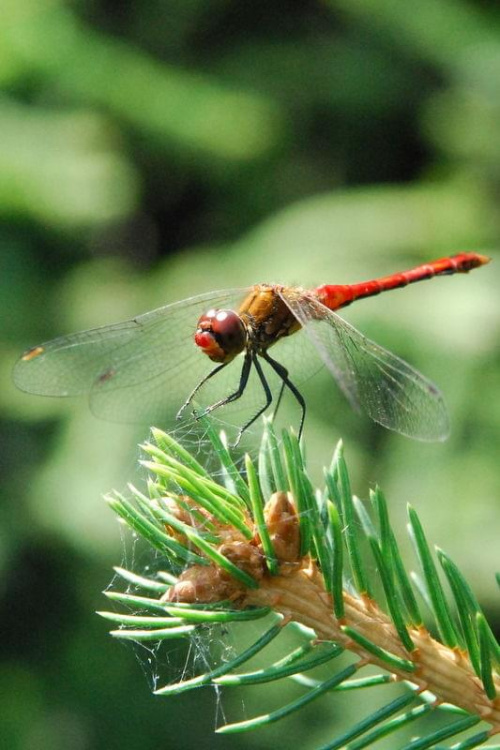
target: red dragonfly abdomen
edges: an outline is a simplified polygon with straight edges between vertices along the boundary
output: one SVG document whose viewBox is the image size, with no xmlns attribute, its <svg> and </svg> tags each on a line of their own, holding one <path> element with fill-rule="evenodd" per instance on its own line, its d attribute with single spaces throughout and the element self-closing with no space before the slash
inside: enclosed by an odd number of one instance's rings
<svg viewBox="0 0 500 750">
<path fill-rule="evenodd" d="M 464 252 L 451 257 L 446 257 L 414 268 L 408 271 L 397 273 L 370 281 L 347 285 L 324 285 L 317 287 L 314 291 L 321 302 L 332 311 L 348 305 L 358 299 L 376 295 L 382 292 L 398 288 L 439 275 L 449 275 L 457 273 L 465 273 L 489 262 L 489 258 L 481 254 Z"/>
</svg>

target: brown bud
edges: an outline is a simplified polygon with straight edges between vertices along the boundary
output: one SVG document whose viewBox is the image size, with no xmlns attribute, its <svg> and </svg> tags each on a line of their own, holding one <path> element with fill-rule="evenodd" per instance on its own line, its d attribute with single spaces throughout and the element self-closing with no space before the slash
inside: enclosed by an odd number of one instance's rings
<svg viewBox="0 0 500 750">
<path fill-rule="evenodd" d="M 277 557 L 280 562 L 298 562 L 300 555 L 300 532 L 298 516 L 292 496 L 288 493 L 280 491 L 273 494 L 264 508 L 264 515 L 269 534 Z"/>
<path fill-rule="evenodd" d="M 238 568 L 247 573 L 255 579 L 260 580 L 264 574 L 264 560 L 261 551 L 252 544 L 248 542 L 235 541 L 220 545 L 218 552 L 223 555 Z"/>
<path fill-rule="evenodd" d="M 229 599 L 234 600 L 244 593 L 243 586 L 226 572 L 214 566 L 193 565 L 184 571 L 175 585 L 170 588 L 164 598 L 164 601 L 188 603 L 212 603 Z"/>
</svg>

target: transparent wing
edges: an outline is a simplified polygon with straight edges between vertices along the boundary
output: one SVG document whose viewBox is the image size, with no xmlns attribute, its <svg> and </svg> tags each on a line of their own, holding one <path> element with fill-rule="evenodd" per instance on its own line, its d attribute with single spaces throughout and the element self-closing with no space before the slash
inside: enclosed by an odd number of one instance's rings
<svg viewBox="0 0 500 750">
<path fill-rule="evenodd" d="M 279 294 L 302 326 L 314 344 L 321 358 L 354 408 L 363 410 L 376 422 L 403 435 L 422 440 L 444 440 L 449 432 L 448 418 L 442 396 L 436 386 L 408 364 L 364 336 L 311 295 L 289 293 L 286 289 Z"/>
<path fill-rule="evenodd" d="M 59 338 L 28 351 L 16 364 L 13 375 L 16 386 L 30 393 L 49 396 L 73 396 L 88 394 L 92 411 L 98 416 L 117 421 L 155 422 L 161 424 L 170 421 L 195 386 L 215 365 L 194 345 L 193 336 L 199 316 L 210 308 L 236 308 L 247 290 L 241 289 L 205 294 L 163 307 L 126 322 L 94 329 Z M 239 367 L 233 363 L 207 383 L 207 404 L 225 396 L 236 387 L 239 377 Z"/>
</svg>

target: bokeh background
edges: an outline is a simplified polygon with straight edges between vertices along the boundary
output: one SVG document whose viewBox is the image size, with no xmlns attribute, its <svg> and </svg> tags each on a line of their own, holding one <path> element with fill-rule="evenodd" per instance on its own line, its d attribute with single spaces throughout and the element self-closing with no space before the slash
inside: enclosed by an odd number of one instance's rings
<svg viewBox="0 0 500 750">
<path fill-rule="evenodd" d="M 124 555 L 118 524 L 102 500 L 102 492 L 139 480 L 135 460 L 143 431 L 94 419 L 84 404 L 31 397 L 16 391 L 11 382 L 12 365 L 22 349 L 60 334 L 117 321 L 200 292 L 266 281 L 307 284 L 359 281 L 469 248 L 498 257 L 500 234 L 500 8 L 494 0 L 419 0 L 418 11 L 397 0 L 345 0 L 315 1 L 139 0 L 2 0 L 0 11 L 0 463 L 1 744 L 14 750 L 285 747 L 311 748 L 327 740 L 359 711 L 359 703 L 328 696 L 286 723 L 246 737 L 225 739 L 213 735 L 218 702 L 212 693 L 200 691 L 173 699 L 154 698 L 149 690 L 147 653 L 140 660 L 108 637 L 106 623 L 92 613 L 107 606 L 101 594 Z M 318 478 L 340 435 L 344 439 L 355 492 L 363 498 L 376 481 L 387 491 L 397 531 L 404 534 L 406 502 L 418 508 L 430 540 L 444 548 L 464 570 L 497 630 L 500 616 L 493 572 L 499 567 L 500 271 L 495 263 L 466 276 L 440 279 L 360 303 L 345 312 L 349 321 L 420 369 L 443 388 L 452 420 L 452 435 L 444 444 L 423 444 L 395 436 L 352 413 L 324 372 L 308 388 L 307 453 Z M 227 696 L 224 705 L 230 719 L 265 711 L 302 692 L 294 685 Z"/>
</svg>

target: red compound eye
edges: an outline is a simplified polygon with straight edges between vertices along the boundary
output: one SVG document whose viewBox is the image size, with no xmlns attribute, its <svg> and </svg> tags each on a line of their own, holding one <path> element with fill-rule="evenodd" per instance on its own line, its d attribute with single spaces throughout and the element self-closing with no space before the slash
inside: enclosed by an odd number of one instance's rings
<svg viewBox="0 0 500 750">
<path fill-rule="evenodd" d="M 212 321 L 212 329 L 215 335 L 219 337 L 221 342 L 225 349 L 230 348 L 239 347 L 239 352 L 243 348 L 245 340 L 245 328 L 238 314 L 233 311 L 222 310 L 217 311 Z"/>
<path fill-rule="evenodd" d="M 208 332 L 204 331 L 200 332 L 197 331 L 194 338 L 196 345 L 203 349 L 208 349 L 213 345 L 214 339 L 212 335 Z"/>
<path fill-rule="evenodd" d="M 200 317 L 195 335 L 195 343 L 208 355 L 211 360 L 218 362 L 228 362 L 244 349 L 246 341 L 246 329 L 240 317 L 236 312 L 229 310 L 211 310 Z"/>
</svg>

